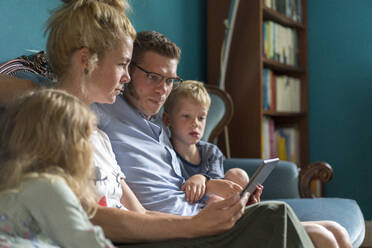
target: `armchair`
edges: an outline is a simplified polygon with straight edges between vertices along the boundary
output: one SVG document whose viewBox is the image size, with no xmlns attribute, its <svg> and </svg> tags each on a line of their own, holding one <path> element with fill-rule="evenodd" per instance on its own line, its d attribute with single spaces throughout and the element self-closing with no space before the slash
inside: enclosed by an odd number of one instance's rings
<svg viewBox="0 0 372 248">
<path fill-rule="evenodd" d="M 349 234 L 354 248 L 360 246 L 364 240 L 365 232 L 365 225 L 362 213 L 356 201 L 351 199 L 325 197 L 323 198 L 315 198 L 311 191 L 310 184 L 313 179 L 318 179 L 323 183 L 329 182 L 333 177 L 333 169 L 328 163 L 322 162 L 314 162 L 302 168 L 298 168 L 296 164 L 288 161 L 280 161 L 279 163 L 264 183 L 264 189 L 261 200 L 277 200 L 286 202 L 292 207 L 298 217 L 302 221 L 331 220 L 340 224 L 345 227 Z M 205 85 L 211 97 L 211 106 L 207 118 L 207 124 L 205 134 L 203 140 L 208 141 L 213 143 L 217 136 L 221 134 L 225 127 L 230 121 L 233 114 L 233 103 L 228 93 L 214 86 L 209 85 Z M 263 159 L 227 158 L 224 162 L 224 166 L 226 171 L 231 168 L 241 168 L 247 171 L 248 175 L 252 175 L 261 163 Z"/>
</svg>

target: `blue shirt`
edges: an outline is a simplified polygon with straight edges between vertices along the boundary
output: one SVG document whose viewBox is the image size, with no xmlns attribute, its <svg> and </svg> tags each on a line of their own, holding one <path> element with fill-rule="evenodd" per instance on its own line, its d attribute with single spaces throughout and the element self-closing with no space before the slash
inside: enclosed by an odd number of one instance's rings
<svg viewBox="0 0 372 248">
<path fill-rule="evenodd" d="M 126 181 L 144 207 L 149 210 L 189 216 L 197 214 L 201 209 L 203 205 L 199 203 L 193 204 L 187 202 L 185 198 L 185 193 L 180 189 L 185 180 L 182 175 L 180 163 L 167 135 L 161 124 L 161 119 L 157 118 L 152 121 L 148 121 L 142 113 L 128 104 L 126 100 L 122 97 L 117 97 L 115 104 L 95 104 L 91 107 L 97 114 L 99 121 L 99 128 L 106 132 L 110 140 L 119 165 L 126 176 Z"/>
<path fill-rule="evenodd" d="M 182 169 L 182 174 L 186 180 L 192 176 L 196 174 L 201 174 L 205 176 L 209 179 L 224 179 L 224 172 L 223 163 L 224 157 L 222 153 L 216 145 L 203 141 L 199 141 L 197 144 L 201 160 L 199 164 L 193 164 L 186 160 L 179 154 L 177 153 L 183 164 Z"/>
</svg>

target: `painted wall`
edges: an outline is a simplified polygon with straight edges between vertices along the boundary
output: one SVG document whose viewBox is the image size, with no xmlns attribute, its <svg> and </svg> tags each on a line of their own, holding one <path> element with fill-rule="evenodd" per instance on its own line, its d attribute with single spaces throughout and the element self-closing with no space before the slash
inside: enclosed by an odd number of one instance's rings
<svg viewBox="0 0 372 248">
<path fill-rule="evenodd" d="M 185 79 L 205 80 L 205 70 L 206 66 L 205 45 L 206 38 L 205 33 L 205 1 L 193 0 L 129 0 L 133 10 L 130 17 L 137 31 L 150 30 L 154 30 L 163 33 L 181 47 L 182 55 L 178 71 L 179 75 Z M 49 11 L 60 5 L 61 0 L 34 0 L 30 1 L 18 0 L 0 0 L 0 22 L 2 25 L 2 29 L 0 33 L 0 62 L 28 53 L 26 49 L 37 50 L 44 50 L 46 41 L 43 35 L 44 28 L 44 24 L 49 15 Z"/>
<path fill-rule="evenodd" d="M 34 0 L 30 1 L 18 0 L 0 0 L 0 22 L 2 25 L 0 33 L 0 62 L 25 54 L 29 54 L 28 49 L 35 50 L 43 50 L 45 49 L 44 24 L 49 15 L 49 10 L 53 9 L 61 2 L 58 0 Z"/>
<path fill-rule="evenodd" d="M 329 162 L 334 168 L 334 179 L 325 188 L 326 196 L 351 198 L 357 200 L 366 219 L 372 219 L 372 162 L 371 158 L 372 150 L 372 116 L 371 112 L 372 100 L 372 1 L 366 0 L 359 0 L 351 2 L 347 0 L 333 0 L 329 1 L 317 0 L 308 0 L 309 71 L 310 127 L 310 155 L 311 161 L 322 160 Z"/>
<path fill-rule="evenodd" d="M 178 72 L 183 79 L 192 79 L 204 81 L 206 77 L 206 15 L 206 5 L 205 1 L 195 0 L 130 0 L 133 12 L 130 16 L 137 31 L 151 30 L 155 30 L 164 34 L 181 48 L 182 54 Z"/>
</svg>

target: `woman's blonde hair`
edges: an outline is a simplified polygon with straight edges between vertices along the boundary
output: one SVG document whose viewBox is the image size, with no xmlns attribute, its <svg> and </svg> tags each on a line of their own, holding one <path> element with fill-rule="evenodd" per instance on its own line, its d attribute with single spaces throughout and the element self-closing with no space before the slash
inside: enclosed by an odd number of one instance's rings
<svg viewBox="0 0 372 248">
<path fill-rule="evenodd" d="M 174 87 L 165 103 L 164 107 L 164 111 L 167 113 L 171 113 L 173 109 L 176 105 L 178 100 L 185 98 L 192 100 L 195 103 L 208 108 L 210 107 L 211 101 L 209 94 L 204 86 L 205 85 L 201 82 L 192 80 L 182 81 L 178 86 Z"/>
<path fill-rule="evenodd" d="M 42 175 L 58 175 L 63 177 L 72 190 L 80 200 L 85 209 L 90 216 L 94 214 L 96 209 L 96 200 L 92 180 L 94 173 L 92 163 L 92 148 L 90 140 L 90 136 L 96 127 L 96 118 L 90 109 L 77 98 L 63 91 L 47 89 L 29 93 L 20 98 L 6 110 L 2 118 L 0 135 L 0 191 L 11 189 L 17 189 L 23 179 L 30 177 L 36 177 Z"/>
<path fill-rule="evenodd" d="M 128 36 L 134 40 L 136 35 L 135 30 L 125 13 L 129 6 L 126 0 L 65 0 L 63 4 L 58 8 L 54 12 L 49 19 L 45 33 L 49 33 L 47 44 L 47 52 L 50 64 L 54 73 L 59 78 L 63 77 L 69 68 L 71 56 L 77 50 L 85 47 L 89 49 L 91 56 L 88 62 L 88 69 L 91 70 L 95 68 L 99 59 L 103 56 L 106 51 L 113 49 Z"/>
</svg>

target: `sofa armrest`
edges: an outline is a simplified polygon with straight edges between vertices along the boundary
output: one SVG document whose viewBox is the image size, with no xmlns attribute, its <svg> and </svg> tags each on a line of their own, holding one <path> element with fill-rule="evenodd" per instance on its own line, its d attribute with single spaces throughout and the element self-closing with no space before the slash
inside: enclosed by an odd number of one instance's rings
<svg viewBox="0 0 372 248">
<path fill-rule="evenodd" d="M 279 162 L 273 171 L 263 184 L 264 188 L 263 193 L 261 197 L 262 200 L 267 200 L 285 198 L 300 198 L 299 187 L 299 175 L 297 166 L 294 163 L 286 161 L 279 161 Z M 261 159 L 230 158 L 225 160 L 224 165 L 225 171 L 231 168 L 240 168 L 246 171 L 250 177 L 252 176 L 263 160 Z"/>
<path fill-rule="evenodd" d="M 315 198 L 316 196 L 312 193 L 310 185 L 312 181 L 312 180 L 316 179 L 321 181 L 323 183 L 327 183 L 332 180 L 333 176 L 333 169 L 328 163 L 320 161 L 318 161 L 310 164 L 306 166 L 301 168 L 299 176 L 299 188 L 300 194 L 302 198 Z"/>
</svg>

